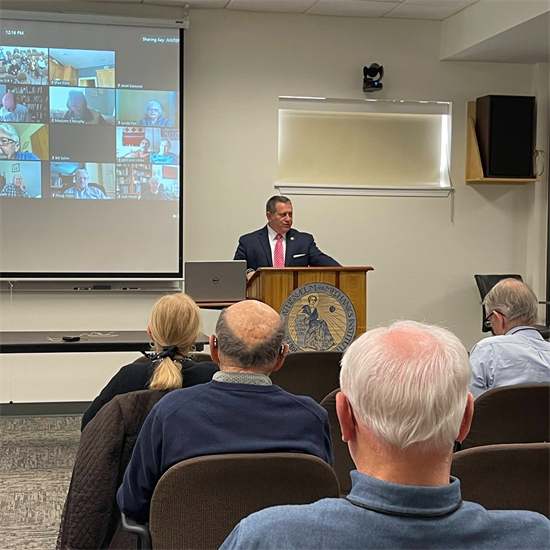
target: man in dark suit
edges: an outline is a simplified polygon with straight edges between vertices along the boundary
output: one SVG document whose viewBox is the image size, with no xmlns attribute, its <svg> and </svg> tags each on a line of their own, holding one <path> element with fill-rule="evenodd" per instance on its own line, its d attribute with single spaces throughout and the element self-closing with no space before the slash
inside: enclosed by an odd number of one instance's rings
<svg viewBox="0 0 550 550">
<path fill-rule="evenodd" d="M 293 213 L 291 200 L 286 197 L 282 196 L 273 196 L 268 201 L 266 206 L 268 223 L 264 228 L 240 237 L 234 260 L 247 260 L 247 278 L 251 277 L 254 271 L 260 267 L 337 267 L 341 265 L 331 257 L 321 252 L 317 247 L 311 234 L 299 232 L 292 229 Z"/>
</svg>

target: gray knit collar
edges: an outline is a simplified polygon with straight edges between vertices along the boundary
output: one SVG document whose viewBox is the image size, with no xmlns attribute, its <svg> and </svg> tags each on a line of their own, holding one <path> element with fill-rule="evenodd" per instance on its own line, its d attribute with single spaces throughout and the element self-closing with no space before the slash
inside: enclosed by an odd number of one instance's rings
<svg viewBox="0 0 550 550">
<path fill-rule="evenodd" d="M 273 384 L 269 376 L 258 373 L 234 372 L 227 372 L 219 371 L 214 374 L 213 379 L 218 382 L 231 383 L 254 385 L 263 386 L 269 386 Z"/>
</svg>

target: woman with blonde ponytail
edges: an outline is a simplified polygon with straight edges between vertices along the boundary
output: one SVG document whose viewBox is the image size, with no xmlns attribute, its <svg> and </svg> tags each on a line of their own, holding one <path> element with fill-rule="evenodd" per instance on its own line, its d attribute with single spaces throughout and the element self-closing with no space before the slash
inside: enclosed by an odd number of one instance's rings
<svg viewBox="0 0 550 550">
<path fill-rule="evenodd" d="M 101 407 L 117 395 L 145 389 L 160 390 L 170 390 L 208 382 L 219 369 L 217 364 L 211 361 L 194 362 L 187 356 L 192 350 L 200 331 L 200 315 L 199 308 L 191 298 L 184 293 L 163 296 L 154 304 L 147 330 L 155 353 L 146 358 L 141 358 L 130 364 L 123 367 L 111 380 L 83 415 L 81 430 L 97 413 Z"/>
</svg>

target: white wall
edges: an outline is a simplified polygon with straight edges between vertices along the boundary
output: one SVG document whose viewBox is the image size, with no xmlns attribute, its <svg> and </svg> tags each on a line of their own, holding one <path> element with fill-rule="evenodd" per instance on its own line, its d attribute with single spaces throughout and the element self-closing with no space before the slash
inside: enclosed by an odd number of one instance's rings
<svg viewBox="0 0 550 550">
<path fill-rule="evenodd" d="M 474 4 L 452 16 L 442 22 L 441 59 L 447 59 L 460 52 L 549 11 L 550 6 L 547 0 L 480 0 Z"/>
<path fill-rule="evenodd" d="M 159 296 L 153 293 L 134 294 L 124 294 L 100 292 L 95 293 L 13 292 L 0 294 L 1 321 L 0 330 L 31 331 L 51 330 L 73 335 L 89 331 L 144 330 L 148 322 L 151 307 Z M 0 402 L 79 401 L 92 400 L 116 371 L 122 366 L 142 355 L 138 353 L 64 353 L 60 354 L 0 354 Z M 202 329 L 208 333 L 213 331 L 217 317 L 216 311 L 203 311 Z"/>
<path fill-rule="evenodd" d="M 531 95 L 537 96 L 537 133 L 536 137 L 537 149 L 543 151 L 541 155 L 544 159 L 539 167 L 545 166 L 540 182 L 530 185 L 528 189 L 528 201 L 529 209 L 527 217 L 527 226 L 526 267 L 525 272 L 531 275 L 531 282 L 541 301 L 545 299 L 545 289 L 547 273 L 546 263 L 547 233 L 542 228 L 546 227 L 548 212 L 546 205 L 548 204 L 549 144 L 549 130 L 548 125 L 550 109 L 550 68 L 548 64 L 535 64 L 533 68 L 533 79 Z M 539 310 L 542 321 L 545 308 L 540 306 Z"/>
<path fill-rule="evenodd" d="M 453 109 L 452 177 L 455 188 L 454 223 L 451 223 L 451 200 L 436 198 L 330 197 L 294 196 L 295 228 L 313 233 L 319 247 L 346 265 L 374 265 L 368 284 L 368 326 L 403 317 L 443 324 L 454 330 L 469 348 L 482 336 L 479 299 L 473 277 L 475 273 L 519 272 L 543 295 L 541 259 L 528 252 L 528 236 L 535 238 L 543 232 L 545 204 L 528 186 L 465 186 L 466 102 L 487 94 L 531 94 L 533 90 L 532 66 L 439 61 L 441 23 L 404 20 L 375 20 L 301 15 L 192 10 L 190 30 L 186 34 L 185 96 L 186 198 L 185 207 L 186 258 L 190 260 L 232 259 L 239 235 L 263 226 L 265 200 L 275 192 L 274 183 L 277 179 L 277 111 L 279 95 L 317 95 L 335 98 L 362 99 L 362 65 L 377 62 L 385 66 L 384 91 L 374 96 L 379 98 L 452 101 Z M 145 325 L 155 296 L 69 295 L 26 295 L 14 295 L 11 315 L 4 315 L 3 330 L 35 330 L 138 329 Z M 38 358 L 2 356 L 0 400 L 81 400 L 93 398 L 113 371 L 124 362 L 122 354 L 82 355 L 77 356 L 42 356 Z M 216 317 L 209 313 L 204 330 L 210 331 Z M 1 295 L 2 305 L 9 308 L 9 296 Z M 13 381 L 22 373 L 30 373 L 14 385 Z M 12 380 L 9 392 L 4 381 Z"/>
<path fill-rule="evenodd" d="M 533 206 L 526 186 L 465 186 L 465 146 L 466 102 L 488 93 L 531 94 L 532 68 L 527 65 L 439 62 L 440 24 L 436 22 L 393 20 L 377 20 L 247 13 L 192 12 L 191 28 L 187 36 L 186 96 L 187 170 L 187 205 L 195 205 L 208 196 L 207 210 L 191 207 L 187 210 L 187 231 L 200 226 L 200 238 L 186 241 L 188 256 L 199 259 L 230 257 L 238 235 L 263 224 L 263 204 L 277 178 L 277 95 L 311 95 L 341 98 L 362 98 L 362 66 L 377 61 L 385 66 L 384 91 L 374 97 L 382 98 L 453 101 L 452 179 L 456 188 L 454 225 L 450 220 L 451 202 L 445 199 L 358 197 L 294 197 L 295 227 L 313 232 L 320 247 L 346 265 L 374 265 L 375 271 L 369 275 L 368 326 L 403 316 L 448 325 L 470 346 L 481 337 L 479 300 L 472 274 L 477 273 L 520 272 L 530 281 L 531 275 L 526 272 L 527 222 Z"/>
</svg>

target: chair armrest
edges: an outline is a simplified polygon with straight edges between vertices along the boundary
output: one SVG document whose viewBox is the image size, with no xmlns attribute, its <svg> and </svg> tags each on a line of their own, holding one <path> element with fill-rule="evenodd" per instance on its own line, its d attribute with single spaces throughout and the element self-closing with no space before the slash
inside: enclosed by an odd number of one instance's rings
<svg viewBox="0 0 550 550">
<path fill-rule="evenodd" d="M 122 521 L 122 525 L 125 530 L 133 534 L 137 535 L 138 539 L 137 550 L 152 550 L 152 542 L 151 535 L 147 526 L 138 522 L 134 519 L 126 516 L 122 511 L 121 513 Z"/>
</svg>

